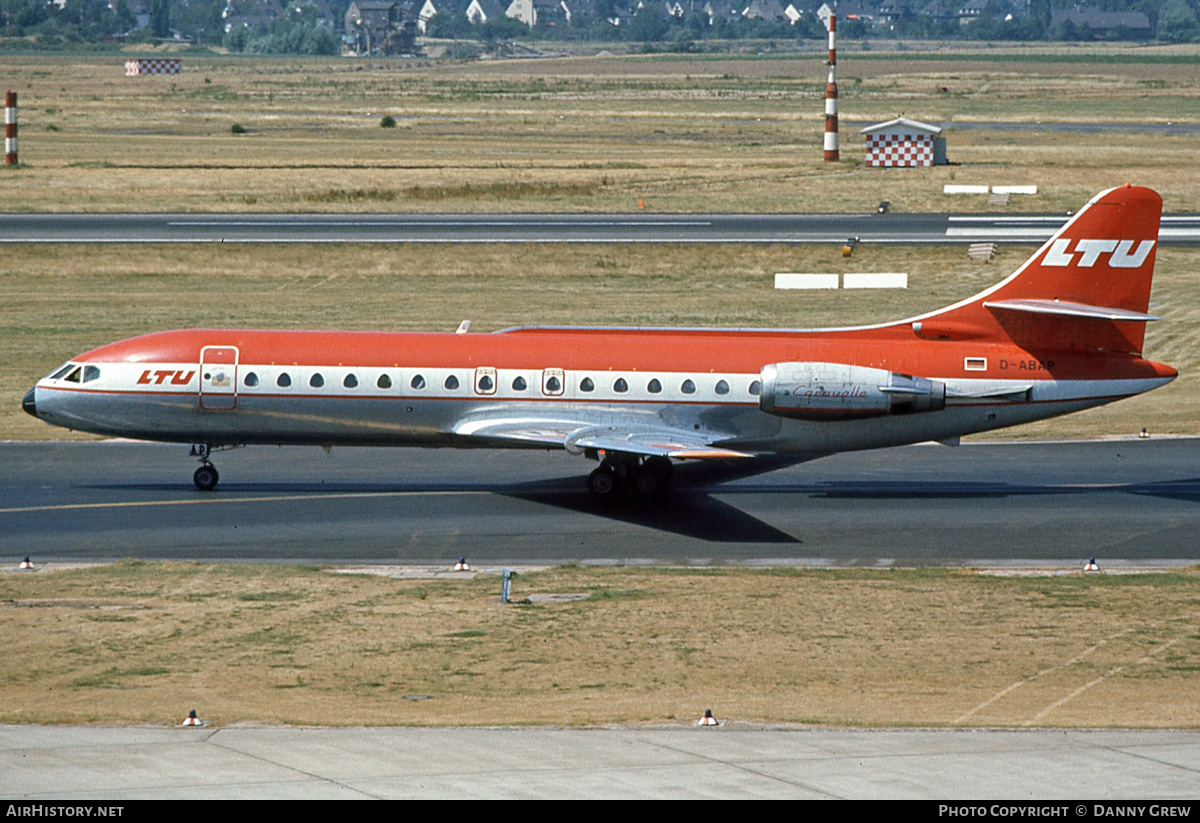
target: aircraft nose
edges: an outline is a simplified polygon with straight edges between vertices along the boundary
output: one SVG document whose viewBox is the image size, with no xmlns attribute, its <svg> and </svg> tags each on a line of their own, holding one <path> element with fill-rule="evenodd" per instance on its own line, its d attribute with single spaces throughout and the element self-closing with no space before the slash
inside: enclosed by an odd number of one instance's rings
<svg viewBox="0 0 1200 823">
<path fill-rule="evenodd" d="M 35 400 L 35 393 L 36 389 L 31 389 L 24 397 L 22 404 L 23 410 L 27 413 L 37 418 L 37 412 Z"/>
</svg>

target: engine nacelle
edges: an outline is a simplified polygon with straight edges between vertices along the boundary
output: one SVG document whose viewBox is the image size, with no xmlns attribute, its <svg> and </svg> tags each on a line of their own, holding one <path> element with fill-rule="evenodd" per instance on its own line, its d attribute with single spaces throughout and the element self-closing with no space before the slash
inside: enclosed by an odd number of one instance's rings
<svg viewBox="0 0 1200 823">
<path fill-rule="evenodd" d="M 815 420 L 841 420 L 942 410 L 945 406 L 946 387 L 944 383 L 874 368 L 834 363 L 810 362 L 792 362 L 767 365 L 761 371 L 760 409 L 776 416 Z"/>
</svg>

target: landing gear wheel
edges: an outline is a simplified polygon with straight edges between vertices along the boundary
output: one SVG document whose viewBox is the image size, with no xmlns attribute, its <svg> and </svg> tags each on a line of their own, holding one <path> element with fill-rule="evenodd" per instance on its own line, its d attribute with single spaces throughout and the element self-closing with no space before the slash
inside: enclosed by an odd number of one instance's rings
<svg viewBox="0 0 1200 823">
<path fill-rule="evenodd" d="M 612 497 L 617 488 L 617 479 L 614 472 L 609 467 L 603 466 L 588 474 L 588 489 L 593 496 L 599 499 L 607 499 Z"/>
<path fill-rule="evenodd" d="M 219 478 L 218 472 L 214 466 L 210 465 L 203 465 L 194 472 L 193 480 L 198 489 L 205 491 L 211 490 L 217 485 Z"/>
<path fill-rule="evenodd" d="M 645 467 L 634 475 L 632 485 L 634 490 L 639 497 L 645 499 L 655 498 L 663 494 L 666 488 L 666 482 L 660 474 L 649 467 Z"/>
</svg>

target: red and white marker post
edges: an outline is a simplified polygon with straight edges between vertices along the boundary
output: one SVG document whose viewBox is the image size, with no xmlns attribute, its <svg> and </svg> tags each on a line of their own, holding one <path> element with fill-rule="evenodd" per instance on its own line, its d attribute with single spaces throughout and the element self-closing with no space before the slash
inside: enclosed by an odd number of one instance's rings
<svg viewBox="0 0 1200 823">
<path fill-rule="evenodd" d="M 6 127 L 5 150 L 5 165 L 18 165 L 17 114 L 17 93 L 13 91 L 8 91 L 6 97 L 5 123 Z"/>
</svg>

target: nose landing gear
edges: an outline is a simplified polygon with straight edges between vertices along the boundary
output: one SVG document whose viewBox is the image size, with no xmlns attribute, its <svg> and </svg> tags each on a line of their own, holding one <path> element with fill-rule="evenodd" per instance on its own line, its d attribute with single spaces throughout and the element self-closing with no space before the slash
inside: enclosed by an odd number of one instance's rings
<svg viewBox="0 0 1200 823">
<path fill-rule="evenodd" d="M 200 459 L 201 465 L 193 474 L 193 482 L 200 491 L 210 491 L 215 488 L 219 480 L 219 473 L 209 460 L 209 456 L 213 448 L 207 444 L 192 444 L 190 455 Z"/>
</svg>

